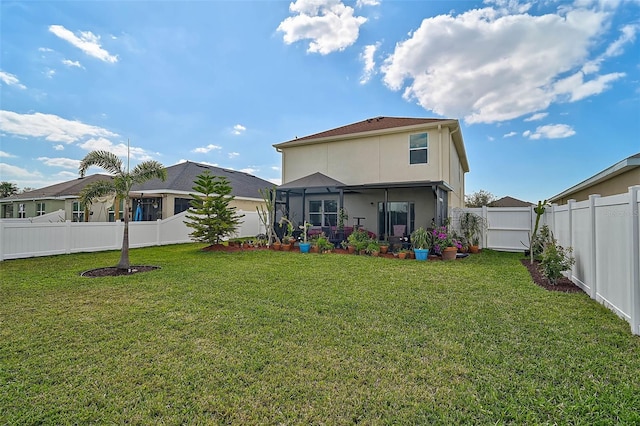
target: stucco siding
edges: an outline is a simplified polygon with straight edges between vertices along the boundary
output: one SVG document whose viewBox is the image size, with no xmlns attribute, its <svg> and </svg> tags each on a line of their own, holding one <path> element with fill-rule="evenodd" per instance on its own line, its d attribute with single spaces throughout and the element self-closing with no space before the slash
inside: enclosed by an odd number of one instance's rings
<svg viewBox="0 0 640 426">
<path fill-rule="evenodd" d="M 283 150 L 284 184 L 319 171 L 320 172 L 349 185 L 385 182 L 405 182 L 431 180 L 436 181 L 442 179 L 439 169 L 441 162 L 440 157 L 442 153 L 439 147 L 440 136 L 437 129 L 428 131 L 428 164 L 409 164 L 409 138 L 411 134 L 425 132 L 420 131 L 383 135 L 377 135 L 365 138 L 290 147 Z M 443 139 L 448 140 L 448 132 L 443 128 Z"/>
<path fill-rule="evenodd" d="M 604 181 L 572 193 L 566 195 L 559 200 L 555 201 L 559 204 L 566 204 L 570 198 L 579 201 L 587 200 L 590 194 L 598 194 L 604 197 L 628 192 L 628 187 L 640 184 L 640 168 L 638 167 L 625 172 Z"/>
</svg>

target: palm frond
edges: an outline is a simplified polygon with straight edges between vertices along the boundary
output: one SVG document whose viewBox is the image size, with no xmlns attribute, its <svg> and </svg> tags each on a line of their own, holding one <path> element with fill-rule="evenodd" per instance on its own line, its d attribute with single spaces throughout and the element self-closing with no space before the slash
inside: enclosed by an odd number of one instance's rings
<svg viewBox="0 0 640 426">
<path fill-rule="evenodd" d="M 89 152 L 83 159 L 80 164 L 79 169 L 80 176 L 84 177 L 89 167 L 93 166 L 97 166 L 114 175 L 116 175 L 125 173 L 122 167 L 122 161 L 119 157 L 112 153 L 107 151 L 98 150 Z"/>
<path fill-rule="evenodd" d="M 90 206 L 95 198 L 107 195 L 116 192 L 116 187 L 112 181 L 97 181 L 87 185 L 80 191 L 79 198 L 81 203 L 87 206 Z"/>
<path fill-rule="evenodd" d="M 157 178 L 163 181 L 166 179 L 166 170 L 162 164 L 156 161 L 150 160 L 151 161 L 146 161 L 139 164 L 131 171 L 131 177 L 135 183 L 142 183 L 154 178 Z"/>
</svg>

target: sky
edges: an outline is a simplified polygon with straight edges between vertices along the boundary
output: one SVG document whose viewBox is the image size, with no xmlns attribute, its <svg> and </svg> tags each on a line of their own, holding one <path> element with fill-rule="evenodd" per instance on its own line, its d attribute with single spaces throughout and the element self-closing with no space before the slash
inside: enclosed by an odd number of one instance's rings
<svg viewBox="0 0 640 426">
<path fill-rule="evenodd" d="M 377 116 L 452 118 L 460 121 L 470 168 L 466 178 L 466 194 L 485 189 L 498 198 L 508 196 L 533 202 L 551 197 L 640 151 L 640 0 L 519 1 L 515 0 L 457 1 L 332 0 L 264 1 L 4 1 L 0 2 L 0 180 L 14 183 L 19 188 L 39 188 L 78 177 L 78 163 L 91 150 L 108 150 L 126 158 L 129 142 L 131 165 L 154 159 L 167 166 L 188 160 L 246 172 L 278 184 L 281 178 L 281 157 L 271 145 Z"/>
</svg>

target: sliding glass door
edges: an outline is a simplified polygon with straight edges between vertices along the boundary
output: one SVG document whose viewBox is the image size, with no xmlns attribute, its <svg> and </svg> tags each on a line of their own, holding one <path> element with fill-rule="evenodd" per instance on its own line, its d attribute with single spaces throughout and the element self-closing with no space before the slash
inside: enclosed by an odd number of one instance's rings
<svg viewBox="0 0 640 426">
<path fill-rule="evenodd" d="M 384 202 L 378 202 L 378 223 L 379 235 L 383 236 L 387 230 L 387 237 L 396 236 L 394 237 L 408 236 L 414 230 L 415 216 L 415 206 L 413 202 L 389 202 L 385 204 Z"/>
</svg>

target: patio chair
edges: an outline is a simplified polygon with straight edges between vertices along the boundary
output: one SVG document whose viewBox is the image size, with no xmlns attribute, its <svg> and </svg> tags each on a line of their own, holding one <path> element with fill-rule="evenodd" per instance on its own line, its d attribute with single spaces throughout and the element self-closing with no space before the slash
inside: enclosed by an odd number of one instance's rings
<svg viewBox="0 0 640 426">
<path fill-rule="evenodd" d="M 405 235 L 406 225 L 393 225 L 393 236 L 401 237 Z"/>
</svg>

